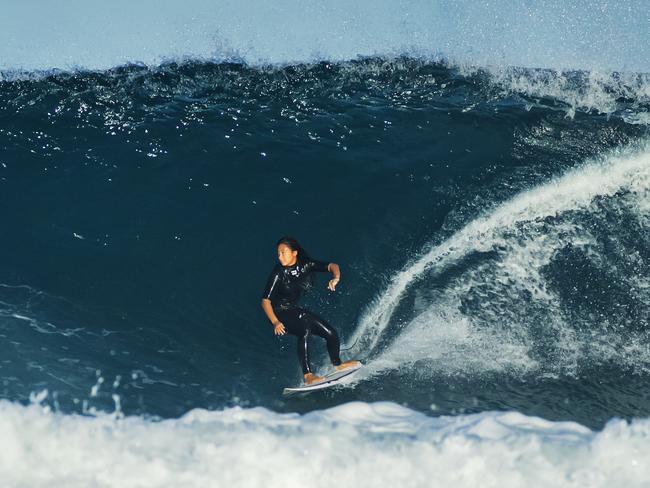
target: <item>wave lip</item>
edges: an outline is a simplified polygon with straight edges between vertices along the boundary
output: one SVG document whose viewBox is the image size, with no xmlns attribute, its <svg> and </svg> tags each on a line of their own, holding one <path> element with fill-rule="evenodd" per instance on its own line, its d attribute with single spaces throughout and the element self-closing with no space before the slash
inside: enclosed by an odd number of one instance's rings
<svg viewBox="0 0 650 488">
<path fill-rule="evenodd" d="M 650 418 L 629 423 L 613 419 L 600 433 L 573 422 L 553 422 L 512 412 L 489 412 L 465 416 L 432 418 L 390 402 L 371 403 L 355 402 L 304 415 L 275 413 L 260 407 L 251 409 L 232 408 L 221 411 L 192 410 L 181 418 L 154 422 L 137 416 L 120 419 L 110 416 L 88 417 L 53 413 L 37 405 L 23 406 L 2 400 L 0 404 L 0 428 L 4 443 L 0 469 L 6 487 L 71 486 L 129 486 L 148 487 L 171 486 L 295 486 L 306 481 L 313 487 L 344 483 L 364 487 L 397 483 L 404 487 L 435 486 L 531 486 L 642 486 L 650 480 L 650 468 L 644 461 L 650 454 Z"/>
</svg>

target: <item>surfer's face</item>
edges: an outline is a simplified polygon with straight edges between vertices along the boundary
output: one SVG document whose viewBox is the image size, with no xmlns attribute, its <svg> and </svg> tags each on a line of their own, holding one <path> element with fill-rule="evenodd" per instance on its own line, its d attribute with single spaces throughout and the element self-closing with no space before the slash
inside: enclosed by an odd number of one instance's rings
<svg viewBox="0 0 650 488">
<path fill-rule="evenodd" d="M 295 264 L 297 260 L 297 256 L 298 252 L 292 249 L 285 244 L 280 244 L 277 249 L 278 253 L 278 258 L 282 266 L 289 266 Z"/>
</svg>

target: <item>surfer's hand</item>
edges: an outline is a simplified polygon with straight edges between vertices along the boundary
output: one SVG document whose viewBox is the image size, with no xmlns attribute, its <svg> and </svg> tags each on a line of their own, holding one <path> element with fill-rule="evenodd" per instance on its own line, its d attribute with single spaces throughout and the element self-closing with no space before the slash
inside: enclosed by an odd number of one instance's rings
<svg viewBox="0 0 650 488">
<path fill-rule="evenodd" d="M 286 333 L 284 325 L 283 326 L 282 322 L 277 322 L 274 327 L 274 331 L 275 335 L 283 335 Z"/>
<path fill-rule="evenodd" d="M 339 283 L 340 279 L 338 278 L 334 278 L 330 280 L 328 284 L 328 289 L 331 291 L 335 291 L 335 288 L 338 283 Z"/>
</svg>

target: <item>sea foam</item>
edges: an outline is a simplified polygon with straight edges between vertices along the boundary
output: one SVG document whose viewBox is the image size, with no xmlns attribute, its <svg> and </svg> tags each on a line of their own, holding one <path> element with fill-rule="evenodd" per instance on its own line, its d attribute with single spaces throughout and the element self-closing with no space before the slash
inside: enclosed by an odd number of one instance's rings
<svg viewBox="0 0 650 488">
<path fill-rule="evenodd" d="M 0 432 L 3 444 L 0 459 L 0 473 L 5 487 L 179 487 L 199 487 L 390 486 L 518 487 L 523 486 L 574 487 L 648 486 L 650 467 L 646 461 L 650 453 L 650 419 L 632 421 L 612 420 L 599 433 L 573 422 L 553 422 L 512 412 L 487 412 L 479 414 L 432 418 L 391 402 L 370 403 L 354 402 L 304 415 L 275 413 L 263 408 L 231 408 L 220 411 L 194 410 L 177 419 L 154 421 L 139 417 L 89 416 L 58 414 L 36 403 L 28 406 L 0 401 Z"/>
</svg>

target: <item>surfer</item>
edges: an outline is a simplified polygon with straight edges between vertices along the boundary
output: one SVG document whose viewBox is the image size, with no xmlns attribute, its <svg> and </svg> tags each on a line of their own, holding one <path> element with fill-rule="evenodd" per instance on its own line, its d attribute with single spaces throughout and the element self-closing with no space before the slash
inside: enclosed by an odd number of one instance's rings
<svg viewBox="0 0 650 488">
<path fill-rule="evenodd" d="M 298 302 L 303 292 L 313 286 L 313 272 L 332 272 L 332 277 L 326 287 L 333 292 L 340 280 L 340 267 L 336 264 L 311 259 L 294 238 L 284 237 L 277 242 L 278 263 L 273 269 L 267 281 L 262 300 L 262 307 L 274 328 L 274 333 L 279 336 L 288 333 L 297 337 L 297 350 L 304 377 L 304 383 L 308 385 L 323 379 L 312 372 L 309 360 L 308 345 L 309 337 L 313 334 L 325 339 L 330 360 L 337 369 L 342 369 L 359 364 L 356 360 L 342 362 L 339 356 L 340 342 L 337 331 L 321 318 L 312 312 L 298 306 Z"/>
</svg>

